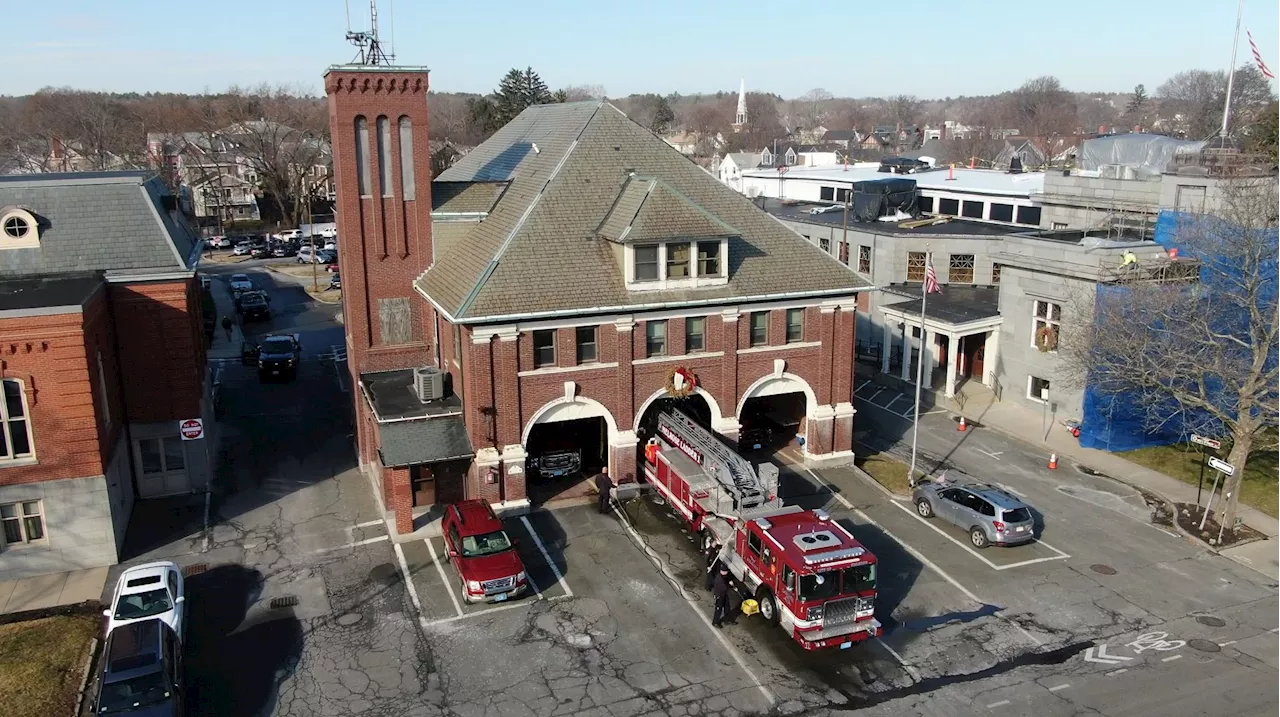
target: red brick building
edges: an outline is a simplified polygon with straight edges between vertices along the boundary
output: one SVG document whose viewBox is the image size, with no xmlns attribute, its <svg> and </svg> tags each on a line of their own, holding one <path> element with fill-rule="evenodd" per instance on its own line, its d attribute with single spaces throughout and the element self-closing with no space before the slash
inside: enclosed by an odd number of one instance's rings
<svg viewBox="0 0 1280 717">
<path fill-rule="evenodd" d="M 742 429 L 765 424 L 795 436 L 807 458 L 820 459 L 852 455 L 855 312 L 869 282 L 788 229 L 605 102 L 533 106 L 432 181 L 427 181 L 428 75 L 420 68 L 339 66 L 326 74 L 334 152 L 349 367 L 354 381 L 361 466 L 374 475 L 401 534 L 422 526 L 438 504 L 476 496 L 515 510 L 535 499 L 573 491 L 573 477 L 545 478 L 559 466 L 578 477 L 603 469 L 619 479 L 636 474 L 636 452 L 663 406 L 677 405 L 733 441 Z"/>
<path fill-rule="evenodd" d="M 0 579 L 116 563 L 135 499 L 202 490 L 209 477 L 207 440 L 183 441 L 179 434 L 179 420 L 209 417 L 199 284 L 194 272 L 201 248 L 163 183 L 145 172 L 0 177 L 0 431 Z"/>
</svg>

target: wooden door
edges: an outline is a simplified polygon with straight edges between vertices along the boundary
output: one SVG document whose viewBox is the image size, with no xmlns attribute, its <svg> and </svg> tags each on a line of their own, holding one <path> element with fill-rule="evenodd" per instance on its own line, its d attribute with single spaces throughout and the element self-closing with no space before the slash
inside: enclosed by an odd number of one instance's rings
<svg viewBox="0 0 1280 717">
<path fill-rule="evenodd" d="M 418 465 L 412 466 L 410 471 L 413 496 L 413 506 L 418 507 L 434 505 L 437 501 L 437 483 L 433 466 Z"/>
</svg>

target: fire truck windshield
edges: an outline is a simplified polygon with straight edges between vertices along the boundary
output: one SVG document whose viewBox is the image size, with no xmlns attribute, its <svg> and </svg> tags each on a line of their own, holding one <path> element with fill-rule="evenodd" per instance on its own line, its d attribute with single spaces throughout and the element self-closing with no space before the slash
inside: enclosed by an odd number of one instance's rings
<svg viewBox="0 0 1280 717">
<path fill-rule="evenodd" d="M 852 594 L 863 591 L 874 590 L 876 586 L 876 573 L 875 564 L 865 564 L 847 568 L 842 571 L 842 585 L 844 594 Z"/>
<path fill-rule="evenodd" d="M 834 597 L 840 593 L 839 576 L 839 571 L 829 571 L 821 573 L 800 576 L 800 599 L 807 601 Z"/>
</svg>

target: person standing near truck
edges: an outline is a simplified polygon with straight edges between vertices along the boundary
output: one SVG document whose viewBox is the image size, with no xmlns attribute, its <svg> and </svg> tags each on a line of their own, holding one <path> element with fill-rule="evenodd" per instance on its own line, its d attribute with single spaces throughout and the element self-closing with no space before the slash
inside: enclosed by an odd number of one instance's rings
<svg viewBox="0 0 1280 717">
<path fill-rule="evenodd" d="M 712 622 L 713 627 L 720 628 L 727 615 L 729 602 L 730 582 L 728 567 L 721 564 L 716 574 L 712 590 L 714 598 L 714 610 Z"/>
<path fill-rule="evenodd" d="M 613 487 L 613 483 L 606 471 L 602 471 L 594 477 L 594 482 L 599 494 L 599 502 L 598 507 L 599 513 L 603 514 L 607 513 L 609 509 L 610 493 Z"/>
</svg>

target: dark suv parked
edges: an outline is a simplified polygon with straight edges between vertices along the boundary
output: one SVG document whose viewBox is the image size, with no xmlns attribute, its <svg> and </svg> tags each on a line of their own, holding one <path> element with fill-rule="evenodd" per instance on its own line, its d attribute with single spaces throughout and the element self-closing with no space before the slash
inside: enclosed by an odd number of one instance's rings
<svg viewBox="0 0 1280 717">
<path fill-rule="evenodd" d="M 139 717 L 178 717 L 184 714 L 183 662 L 181 644 L 175 632 L 159 618 L 120 625 L 108 635 L 103 649 L 96 696 L 92 705 L 94 714 L 121 714 Z"/>
</svg>

